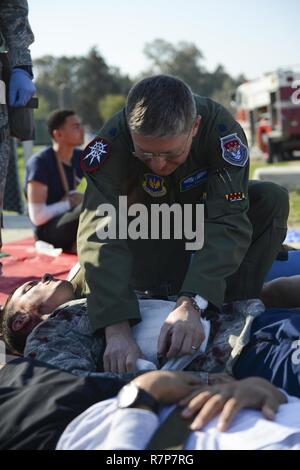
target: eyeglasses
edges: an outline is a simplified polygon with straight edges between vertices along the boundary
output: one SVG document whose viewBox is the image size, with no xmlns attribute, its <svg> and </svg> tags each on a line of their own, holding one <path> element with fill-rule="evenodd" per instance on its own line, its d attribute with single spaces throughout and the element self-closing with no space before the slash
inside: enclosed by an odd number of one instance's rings
<svg viewBox="0 0 300 470">
<path fill-rule="evenodd" d="M 168 160 L 174 160 L 179 158 L 186 152 L 187 146 L 194 126 L 193 124 L 190 130 L 186 141 L 183 149 L 179 152 L 172 152 L 164 153 L 156 152 L 158 153 L 148 152 L 139 152 L 133 151 L 132 154 L 137 158 L 144 161 L 153 158 L 164 158 Z"/>
</svg>

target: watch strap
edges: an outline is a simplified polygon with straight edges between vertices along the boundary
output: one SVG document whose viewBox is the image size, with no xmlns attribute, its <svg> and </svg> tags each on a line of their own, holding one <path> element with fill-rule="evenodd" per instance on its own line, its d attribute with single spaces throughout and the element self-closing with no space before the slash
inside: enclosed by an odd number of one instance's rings
<svg viewBox="0 0 300 470">
<path fill-rule="evenodd" d="M 187 292 L 184 292 L 180 293 L 179 297 L 183 297 L 182 296 L 189 298 L 192 305 L 194 309 L 195 310 L 200 313 L 201 313 L 205 310 L 202 308 L 200 308 L 195 299 L 195 295 L 196 294 Z"/>
</svg>

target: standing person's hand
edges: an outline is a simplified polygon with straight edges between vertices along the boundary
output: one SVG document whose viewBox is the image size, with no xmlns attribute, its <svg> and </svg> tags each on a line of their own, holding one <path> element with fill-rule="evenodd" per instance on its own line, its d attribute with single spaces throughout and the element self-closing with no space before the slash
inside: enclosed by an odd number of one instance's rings
<svg viewBox="0 0 300 470">
<path fill-rule="evenodd" d="M 204 332 L 200 320 L 200 313 L 194 309 L 189 299 L 181 297 L 177 303 L 175 308 L 167 317 L 162 327 L 158 341 L 158 356 L 170 358 L 193 354 L 200 346 L 204 339 Z"/>
<path fill-rule="evenodd" d="M 35 85 L 32 82 L 32 77 L 27 71 L 20 68 L 14 68 L 11 73 L 9 85 L 9 105 L 13 107 L 21 107 L 26 105 L 31 98 L 32 98 L 36 91 Z"/>
<path fill-rule="evenodd" d="M 128 321 L 125 321 L 105 328 L 106 347 L 103 359 L 104 363 L 104 370 L 108 372 L 119 373 L 133 372 L 136 371 L 136 363 L 138 358 L 143 356 L 142 352 L 134 340 L 132 334 Z"/>
</svg>

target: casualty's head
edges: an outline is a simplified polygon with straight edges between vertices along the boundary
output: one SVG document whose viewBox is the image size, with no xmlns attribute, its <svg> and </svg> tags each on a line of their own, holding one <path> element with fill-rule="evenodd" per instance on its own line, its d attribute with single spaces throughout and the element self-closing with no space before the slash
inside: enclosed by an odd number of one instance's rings
<svg viewBox="0 0 300 470">
<path fill-rule="evenodd" d="M 185 162 L 189 154 L 193 139 L 198 130 L 201 119 L 197 114 L 196 103 L 191 89 L 182 81 L 173 76 L 165 75 L 158 75 L 143 79 L 130 90 L 126 105 L 126 117 L 133 143 L 134 150 L 133 155 L 143 161 L 156 175 L 167 176 L 175 171 L 178 166 Z"/>
<path fill-rule="evenodd" d="M 53 140 L 58 144 L 65 145 L 72 147 L 79 146 L 83 144 L 84 140 L 84 129 L 80 118 L 76 114 L 73 110 L 64 109 L 62 110 L 57 110 L 51 113 L 47 121 L 48 131 Z"/>
<path fill-rule="evenodd" d="M 50 274 L 46 274 L 39 280 L 34 280 L 25 283 L 13 291 L 8 298 L 3 308 L 2 312 L 1 329 L 4 340 L 12 351 L 23 353 L 27 337 L 37 324 L 47 319 L 50 314 L 58 307 L 66 302 L 74 299 L 74 289 L 71 283 L 68 281 L 56 279 Z"/>
</svg>

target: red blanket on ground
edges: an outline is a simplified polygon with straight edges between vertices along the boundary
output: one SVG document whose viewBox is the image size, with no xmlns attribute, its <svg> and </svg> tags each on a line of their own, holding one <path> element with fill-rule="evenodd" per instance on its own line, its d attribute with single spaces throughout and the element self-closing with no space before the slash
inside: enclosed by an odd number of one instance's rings
<svg viewBox="0 0 300 470">
<path fill-rule="evenodd" d="M 36 253 L 34 247 L 34 242 L 33 238 L 27 238 L 23 240 L 14 242 L 3 245 L 2 252 L 10 254 L 10 257 L 2 257 L 1 261 L 3 265 L 3 273 L 0 277 L 0 305 L 3 305 L 8 295 L 13 289 L 30 280 L 35 279 L 39 279 L 44 273 L 48 273 L 62 279 L 66 278 L 71 268 L 77 261 L 77 256 L 72 254 L 63 253 L 57 257 L 53 257 Z"/>
</svg>

